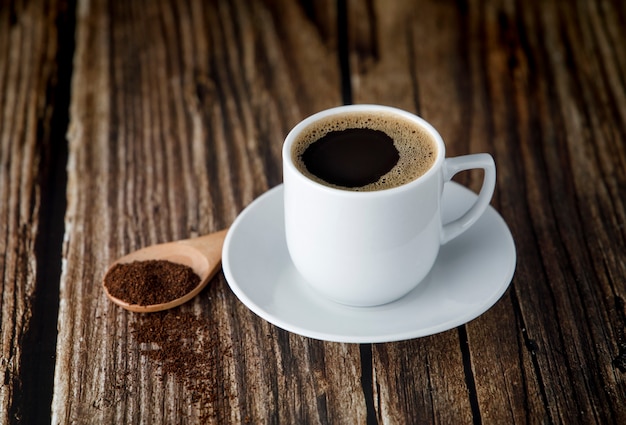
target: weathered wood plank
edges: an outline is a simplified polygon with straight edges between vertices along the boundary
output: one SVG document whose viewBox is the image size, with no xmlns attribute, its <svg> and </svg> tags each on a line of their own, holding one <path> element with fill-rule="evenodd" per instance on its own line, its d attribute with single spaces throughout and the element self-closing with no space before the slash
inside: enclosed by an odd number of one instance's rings
<svg viewBox="0 0 626 425">
<path fill-rule="evenodd" d="M 33 325 L 33 307 L 37 305 L 38 287 L 43 283 L 37 272 L 46 258 L 37 258 L 36 245 L 46 238 L 40 232 L 51 231 L 43 226 L 39 216 L 43 211 L 50 212 L 50 205 L 40 205 L 46 197 L 41 191 L 49 189 L 45 181 L 50 171 L 51 125 L 56 79 L 57 29 L 55 25 L 60 7 L 57 1 L 3 2 L 0 8 L 0 274 L 4 280 L 0 287 L 0 357 L 0 424 L 33 419 L 33 414 L 27 411 L 35 407 L 24 403 L 37 401 L 29 397 L 35 391 L 22 379 L 26 369 L 35 369 L 41 365 L 24 364 L 24 357 L 37 358 L 36 353 L 23 351 L 34 348 L 25 342 L 39 331 Z M 48 376 L 40 376 L 39 386 L 47 387 Z M 42 408 L 45 419 L 47 410 L 45 404 L 35 408 Z M 39 342 L 36 349 L 40 349 L 44 342 Z"/>
<path fill-rule="evenodd" d="M 486 150 L 494 155 L 500 172 L 495 204 L 510 226 L 518 245 L 518 266 L 512 289 L 491 311 L 466 326 L 469 368 L 476 395 L 474 418 L 489 422 L 619 423 L 625 421 L 624 342 L 624 295 L 626 291 L 624 253 L 624 197 L 626 181 L 624 60 L 624 6 L 618 2 L 562 4 L 556 1 L 531 4 L 495 1 L 479 3 L 424 2 L 416 7 L 381 1 L 370 10 L 354 2 L 349 21 L 358 23 L 351 40 L 351 61 L 354 102 L 387 103 L 418 112 L 435 125 L 447 142 L 449 156 Z M 422 403 L 419 391 L 412 401 L 423 410 L 448 399 L 446 391 L 433 391 L 431 400 Z M 418 340 L 412 342 L 417 359 L 407 376 L 421 376 L 426 366 Z M 429 372 L 449 377 L 461 373 L 462 363 L 457 360 Z M 447 333 L 431 338 L 448 350 L 459 350 L 459 343 Z M 474 176 L 463 176 L 463 181 L 475 188 L 478 182 Z M 381 364 L 401 364 L 385 357 Z"/>
<path fill-rule="evenodd" d="M 350 41 L 350 57 L 354 102 L 386 104 L 421 114 L 438 128 L 447 142 L 448 154 L 460 153 L 468 150 L 464 121 L 467 117 L 466 91 L 462 87 L 468 83 L 461 78 L 463 63 L 458 60 L 459 30 L 462 20 L 456 5 L 449 3 L 425 2 L 418 7 L 408 2 L 381 2 L 370 5 L 360 2 L 349 2 Z M 373 350 L 373 367 L 376 372 L 374 390 L 381 401 L 376 415 L 382 420 L 389 419 L 390 423 L 400 423 L 406 418 L 416 418 L 416 423 L 472 423 L 472 386 L 466 379 L 463 351 L 467 343 L 455 329 L 435 336 L 393 344 L 376 345 Z"/>
<path fill-rule="evenodd" d="M 143 351 L 158 348 L 138 341 L 131 329 L 147 319 L 121 310 L 108 302 L 98 284 L 109 262 L 118 256 L 145 245 L 187 237 L 224 228 L 255 197 L 281 181 L 280 150 L 285 133 L 306 114 L 341 103 L 337 60 L 334 4 L 317 5 L 308 10 L 291 2 L 118 2 L 94 1 L 79 3 L 74 78 L 72 88 L 67 226 L 64 250 L 66 265 L 61 284 L 60 324 L 53 409 L 53 422 L 140 422 L 144 423 L 229 422 L 269 422 L 280 423 L 365 421 L 364 397 L 360 381 L 360 354 L 358 345 L 328 344 L 288 334 L 257 318 L 234 297 L 220 275 L 196 301 L 175 311 L 181 315 L 189 313 L 209 321 L 211 332 L 200 336 L 210 341 L 204 350 L 212 362 L 208 374 L 201 371 L 198 379 L 159 378 L 162 365 Z"/>
<path fill-rule="evenodd" d="M 588 28 L 598 16 L 582 1 L 571 9 L 547 2 L 539 9 L 528 7 L 517 9 L 496 4 L 487 9 L 487 38 L 499 44 L 493 50 L 500 52 L 484 65 L 485 70 L 502 69 L 498 74 L 489 77 L 494 108 L 496 125 L 501 125 L 503 140 L 509 134 L 509 148 L 520 167 L 516 181 L 525 182 L 516 192 L 526 196 L 510 200 L 510 217 L 520 210 L 530 210 L 526 223 L 516 222 L 516 234 L 531 233 L 536 241 L 520 252 L 520 281 L 515 287 L 520 312 L 521 330 L 534 366 L 524 374 L 538 380 L 547 415 L 555 422 L 619 423 L 624 420 L 623 398 L 626 390 L 623 378 L 616 379 L 620 372 L 612 364 L 617 338 L 614 313 L 614 297 L 623 297 L 626 286 L 610 278 L 611 274 L 624 275 L 624 264 L 615 263 L 624 244 L 616 234 L 597 229 L 607 219 L 624 222 L 623 194 L 604 192 L 603 187 L 616 183 L 616 176 L 610 176 L 600 171 L 606 167 L 620 169 L 624 183 L 624 158 L 623 140 L 593 129 L 595 120 L 599 118 L 614 132 L 624 134 L 624 120 L 614 116 L 602 118 L 612 106 L 599 99 L 604 95 L 618 103 L 625 84 L 614 85 L 604 80 L 601 74 L 594 77 L 586 70 L 591 58 L 607 61 L 595 55 L 596 47 L 586 45 L 577 33 L 579 27 Z M 595 218 L 587 212 L 591 204 L 602 205 L 608 216 Z M 601 254 L 593 245 L 608 237 L 612 252 Z M 613 157 L 601 162 L 590 161 L 589 154 L 580 155 L 591 150 Z M 614 261 L 612 265 L 599 267 L 592 265 L 607 255 Z M 609 67 L 624 60 L 623 51 L 611 56 Z M 599 93 L 597 99 L 588 96 L 589 91 Z M 488 356 L 495 360 L 498 352 Z M 469 333 L 480 329 L 469 327 Z M 570 60 L 562 60 L 576 52 Z M 585 135 L 589 130 L 596 135 Z"/>
</svg>

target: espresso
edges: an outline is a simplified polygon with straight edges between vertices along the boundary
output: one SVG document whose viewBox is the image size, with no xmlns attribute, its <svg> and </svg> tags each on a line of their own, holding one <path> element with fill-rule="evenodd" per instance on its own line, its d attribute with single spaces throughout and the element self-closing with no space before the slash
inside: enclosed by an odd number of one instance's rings
<svg viewBox="0 0 626 425">
<path fill-rule="evenodd" d="M 399 153 L 392 138 L 382 131 L 365 128 L 350 128 L 340 131 L 331 131 L 315 142 L 309 145 L 302 155 L 301 158 L 308 171 L 328 183 L 349 188 L 358 188 L 377 182 L 383 175 L 387 173 L 398 163 Z"/>
<path fill-rule="evenodd" d="M 328 186 L 352 191 L 369 191 L 382 190 L 400 186 L 418 178 L 431 168 L 436 158 L 437 146 L 431 135 L 416 123 L 402 117 L 383 112 L 354 112 L 327 118 L 316 122 L 302 131 L 293 145 L 292 156 L 297 168 L 305 175 L 315 181 Z"/>
</svg>

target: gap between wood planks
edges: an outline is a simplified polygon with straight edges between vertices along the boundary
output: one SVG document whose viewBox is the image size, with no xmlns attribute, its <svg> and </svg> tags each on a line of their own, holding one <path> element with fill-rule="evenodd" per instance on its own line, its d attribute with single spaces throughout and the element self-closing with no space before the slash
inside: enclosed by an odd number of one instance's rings
<svg viewBox="0 0 626 425">
<path fill-rule="evenodd" d="M 349 55 L 348 18 L 346 0 L 337 0 L 338 63 L 340 68 L 340 76 L 342 100 L 344 104 L 353 104 Z M 376 412 L 380 411 L 375 404 L 373 374 L 373 353 L 372 344 L 360 344 L 361 381 L 367 412 L 367 425 L 379 424 L 379 417 Z M 477 391 L 471 363 L 471 356 L 466 328 L 463 324 L 458 329 L 460 348 L 462 353 L 464 372 L 473 419 L 473 423 L 477 425 L 482 423 Z M 419 104 L 414 105 L 419 109 Z"/>
<path fill-rule="evenodd" d="M 37 261 L 36 286 L 28 328 L 21 343 L 23 355 L 19 379 L 15 380 L 13 391 L 15 395 L 11 407 L 10 417 L 25 423 L 45 423 L 50 420 L 56 351 L 60 280 L 62 272 L 62 256 L 66 202 L 68 143 L 66 136 L 69 124 L 69 114 L 72 68 L 75 42 L 74 38 L 76 5 L 74 0 L 58 4 L 58 13 L 55 25 L 57 32 L 56 75 L 48 81 L 45 96 L 46 108 L 51 110 L 51 118 L 41 117 L 37 127 L 38 147 L 41 152 L 41 167 L 38 177 L 38 184 L 40 192 L 40 208 L 38 214 L 38 229 L 35 244 L 35 254 Z"/>
<path fill-rule="evenodd" d="M 338 47 L 337 51 L 338 57 L 338 63 L 340 70 L 340 87 L 343 105 L 353 104 L 352 94 L 351 77 L 349 58 L 348 17 L 346 0 L 337 0 L 337 27 Z M 367 425 L 375 425 L 379 423 L 376 407 L 374 403 L 373 361 L 372 344 L 360 344 L 360 350 L 361 382 L 367 413 Z"/>
</svg>

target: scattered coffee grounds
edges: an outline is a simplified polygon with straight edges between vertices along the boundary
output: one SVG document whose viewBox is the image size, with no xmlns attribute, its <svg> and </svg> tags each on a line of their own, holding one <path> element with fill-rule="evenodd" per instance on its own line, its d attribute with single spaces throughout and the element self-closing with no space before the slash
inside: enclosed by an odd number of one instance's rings
<svg viewBox="0 0 626 425">
<path fill-rule="evenodd" d="M 189 266 L 164 260 L 147 260 L 115 265 L 106 275 L 103 283 L 111 295 L 130 304 L 143 305 L 161 304 L 179 298 L 189 292 L 200 283 L 200 278 Z"/>
<path fill-rule="evenodd" d="M 223 358 L 230 355 L 230 348 L 220 345 L 217 327 L 208 317 L 200 316 L 174 309 L 169 311 L 139 316 L 137 322 L 131 324 L 131 329 L 141 347 L 140 353 L 152 361 L 160 370 L 160 379 L 172 378 L 190 392 L 190 399 L 198 405 L 202 423 L 213 417 L 215 404 L 221 387 L 218 383 L 222 372 L 219 368 Z"/>
</svg>

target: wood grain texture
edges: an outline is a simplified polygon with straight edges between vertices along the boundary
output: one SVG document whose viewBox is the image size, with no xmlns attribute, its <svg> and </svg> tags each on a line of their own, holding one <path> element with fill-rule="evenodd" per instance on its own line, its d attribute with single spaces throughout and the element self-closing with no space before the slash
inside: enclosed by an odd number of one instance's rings
<svg viewBox="0 0 626 425">
<path fill-rule="evenodd" d="M 4 279 L 0 289 L 0 318 L 2 323 L 0 333 L 0 424 L 24 420 L 27 408 L 23 401 L 28 399 L 33 392 L 25 378 L 31 372 L 37 373 L 38 365 L 29 364 L 33 350 L 45 351 L 50 347 L 36 338 L 42 337 L 38 332 L 39 311 L 34 312 L 36 306 L 43 306 L 39 299 L 45 280 L 45 260 L 36 256 L 37 249 L 45 244 L 47 226 L 40 214 L 51 213 L 50 205 L 42 205 L 42 200 L 50 199 L 45 192 L 50 188 L 46 181 L 50 176 L 52 108 L 57 84 L 56 78 L 57 30 L 55 24 L 60 8 L 56 1 L 2 2 L 0 9 L 0 275 Z M 47 389 L 47 379 L 42 376 L 39 385 Z"/>
<path fill-rule="evenodd" d="M 467 334 L 468 378 L 475 392 L 473 420 L 489 423 L 620 423 L 626 420 L 624 366 L 625 229 L 626 159 L 625 81 L 624 6 L 618 2 L 532 3 L 510 2 L 421 2 L 419 6 L 383 1 L 370 3 L 350 2 L 351 66 L 354 102 L 386 103 L 418 112 L 438 128 L 446 141 L 449 156 L 482 151 L 493 153 L 499 171 L 497 193 L 493 203 L 511 227 L 518 249 L 518 265 L 512 288 L 494 308 L 461 329 Z M 421 403 L 420 411 L 431 409 L 437 400 L 450 400 L 446 407 L 459 406 L 441 389 L 424 402 L 418 391 L 412 403 Z M 409 375 L 422 375 L 428 362 L 423 357 L 410 368 Z M 444 365 L 446 378 L 462 368 L 460 361 Z M 480 176 L 462 176 L 463 182 L 477 189 Z M 458 338 L 450 338 L 444 350 L 459 350 Z M 401 364 L 397 358 L 383 358 L 380 367 Z M 420 353 L 422 340 L 407 342 L 413 352 Z M 442 344 L 452 331 L 432 338 Z M 434 348 L 430 356 L 442 351 Z"/>
<path fill-rule="evenodd" d="M 105 298 L 99 282 L 108 264 L 116 257 L 150 244 L 190 237 L 227 227 L 239 212 L 257 196 L 281 181 L 280 150 L 287 131 L 307 114 L 340 103 L 334 15 L 334 4 L 309 10 L 289 2 L 117 2 L 96 1 L 78 3 L 69 143 L 67 234 L 64 249 L 66 265 L 61 283 L 58 344 L 53 405 L 53 422 L 142 422 L 147 423 L 224 422 L 327 422 L 344 411 L 359 412 L 363 400 L 359 396 L 359 346 L 324 344 L 280 331 L 253 315 L 233 296 L 221 274 L 197 300 L 179 310 L 210 318 L 215 327 L 211 335 L 215 366 L 201 378 L 216 385 L 201 394 L 193 391 L 194 382 L 179 382 L 168 374 L 161 378 L 161 366 L 141 353 L 150 347 L 140 344 L 129 329 L 142 318 L 117 308 Z"/>
</svg>

